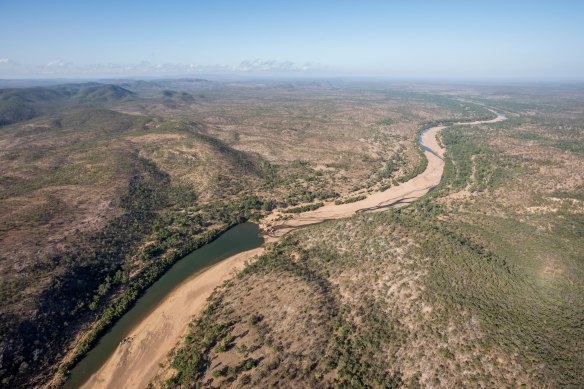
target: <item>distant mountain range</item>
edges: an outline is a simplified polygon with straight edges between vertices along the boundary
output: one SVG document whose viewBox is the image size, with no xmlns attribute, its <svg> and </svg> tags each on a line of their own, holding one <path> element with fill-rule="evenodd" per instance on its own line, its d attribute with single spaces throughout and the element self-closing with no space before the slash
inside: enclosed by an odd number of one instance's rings
<svg viewBox="0 0 584 389">
<path fill-rule="evenodd" d="M 30 119 L 66 106 L 70 108 L 79 107 L 90 105 L 114 103 L 135 98 L 135 93 L 122 87 L 109 84 L 88 83 L 86 84 L 69 84 L 49 87 L 13 88 L 0 90 L 0 125 L 10 124 Z"/>
</svg>

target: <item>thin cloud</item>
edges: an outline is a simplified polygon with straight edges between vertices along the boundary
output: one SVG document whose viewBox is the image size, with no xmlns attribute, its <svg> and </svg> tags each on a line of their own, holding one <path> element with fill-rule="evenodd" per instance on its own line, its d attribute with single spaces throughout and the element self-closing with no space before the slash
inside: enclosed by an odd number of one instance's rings
<svg viewBox="0 0 584 389">
<path fill-rule="evenodd" d="M 306 63 L 299 65 L 291 61 L 287 61 L 265 60 L 257 59 L 253 61 L 246 60 L 241 62 L 238 66 L 234 67 L 233 70 L 241 72 L 293 72 L 324 69 L 323 67 L 309 63 Z"/>
<path fill-rule="evenodd" d="M 73 63 L 64 61 L 62 58 L 57 58 L 50 61 L 46 64 L 45 63 L 45 68 L 64 68 L 73 65 Z"/>
<path fill-rule="evenodd" d="M 202 65 L 194 63 L 153 63 L 146 61 L 125 64 L 111 63 L 100 63 L 83 65 L 75 64 L 62 58 L 57 57 L 42 65 L 25 65 L 19 64 L 7 58 L 0 58 L 0 77 L 17 75 L 31 77 L 36 75 L 60 77 L 76 77 L 83 76 L 87 77 L 120 76 L 164 76 L 198 74 L 260 74 L 267 75 L 306 74 L 328 69 L 326 67 L 308 62 L 300 64 L 289 61 L 267 60 L 258 59 L 252 60 L 245 60 L 236 65 Z"/>
<path fill-rule="evenodd" d="M 10 77 L 17 76 L 25 71 L 25 68 L 15 61 L 9 58 L 0 58 L 0 78 L 5 77 Z"/>
</svg>

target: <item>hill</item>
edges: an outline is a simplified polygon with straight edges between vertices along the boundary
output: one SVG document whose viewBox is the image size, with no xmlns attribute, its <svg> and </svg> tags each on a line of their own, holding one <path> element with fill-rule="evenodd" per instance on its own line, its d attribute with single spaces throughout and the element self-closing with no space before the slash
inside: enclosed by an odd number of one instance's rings
<svg viewBox="0 0 584 389">
<path fill-rule="evenodd" d="M 115 85 L 87 84 L 69 84 L 60 86 L 25 88 L 0 89 L 0 126 L 27 120 L 40 115 L 54 112 L 65 107 L 70 108 L 97 104 L 104 105 L 121 102 L 132 98 L 135 93 Z"/>
</svg>

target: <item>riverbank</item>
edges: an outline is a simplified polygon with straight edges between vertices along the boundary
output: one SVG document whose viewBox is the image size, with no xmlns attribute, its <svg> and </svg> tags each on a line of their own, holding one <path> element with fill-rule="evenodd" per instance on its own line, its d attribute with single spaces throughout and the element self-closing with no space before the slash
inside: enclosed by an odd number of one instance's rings
<svg viewBox="0 0 584 389">
<path fill-rule="evenodd" d="M 177 287 L 201 272 L 226 259 L 243 252 L 260 247 L 264 241 L 259 235 L 259 227 L 252 223 L 244 223 L 236 226 L 224 233 L 215 240 L 181 258 L 166 273 L 150 286 L 128 311 L 109 329 L 71 371 L 65 383 L 54 382 L 51 386 L 69 388 L 78 388 L 90 378 L 114 353 L 125 339 L 132 339 L 127 335 L 152 313 Z"/>
<path fill-rule="evenodd" d="M 384 191 L 375 193 L 360 201 L 338 205 L 331 202 L 315 210 L 298 214 L 287 220 L 276 220 L 282 214 L 274 213 L 263 219 L 260 225 L 262 229 L 268 232 L 268 240 L 275 240 L 291 230 L 308 225 L 315 224 L 328 220 L 347 217 L 359 212 L 380 211 L 388 208 L 405 206 L 415 201 L 423 196 L 434 187 L 439 184 L 444 167 L 444 149 L 439 143 L 436 137 L 445 126 L 437 126 L 424 131 L 420 137 L 420 143 L 424 148 L 424 155 L 428 162 L 425 170 L 414 178 Z"/>
<path fill-rule="evenodd" d="M 216 287 L 230 278 L 244 267 L 245 263 L 263 252 L 263 246 L 234 255 L 186 280 L 168 295 L 138 326 L 131 330 L 127 337 L 129 341 L 119 345 L 116 350 L 102 367 L 82 387 L 87 388 L 142 388 L 146 386 L 158 370 L 158 365 L 164 357 L 182 337 L 188 328 L 188 324 L 204 307 L 208 298 Z"/>
<path fill-rule="evenodd" d="M 405 206 L 419 199 L 439 184 L 444 170 L 444 149 L 438 140 L 437 136 L 442 129 L 452 126 L 485 124 L 499 122 L 505 120 L 505 116 L 491 110 L 497 117 L 487 120 L 480 120 L 469 122 L 457 122 L 452 124 L 435 126 L 425 130 L 420 134 L 418 143 L 423 149 L 424 156 L 427 160 L 426 168 L 422 173 L 407 181 L 383 191 L 372 194 L 360 201 L 338 205 L 330 202 L 315 210 L 297 214 L 286 220 L 276 220 L 284 214 L 276 212 L 263 219 L 260 224 L 262 230 L 267 231 L 267 241 L 273 241 L 289 231 L 308 225 L 320 223 L 328 220 L 348 217 L 358 212 L 369 212 L 380 211 L 390 208 Z"/>
</svg>

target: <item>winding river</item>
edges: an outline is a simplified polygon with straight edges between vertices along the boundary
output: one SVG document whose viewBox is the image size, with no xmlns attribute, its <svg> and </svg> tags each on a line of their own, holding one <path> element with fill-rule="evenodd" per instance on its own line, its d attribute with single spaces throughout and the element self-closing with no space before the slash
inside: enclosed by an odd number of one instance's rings
<svg viewBox="0 0 584 389">
<path fill-rule="evenodd" d="M 259 237 L 260 226 L 252 223 L 245 223 L 230 230 L 213 242 L 184 257 L 147 290 L 130 311 L 125 314 L 84 358 L 75 366 L 65 384 L 66 388 L 144 388 L 156 373 L 160 362 L 164 361 L 167 354 L 183 337 L 192 318 L 204 308 L 207 298 L 216 286 L 227 280 L 247 262 L 262 252 L 264 239 Z M 437 126 L 424 130 L 417 139 L 428 161 L 426 169 L 416 177 L 397 186 L 370 195 L 365 199 L 354 203 L 338 205 L 329 203 L 319 209 L 294 215 L 292 219 L 281 221 L 277 212 L 262 220 L 261 228 L 268 232 L 267 241 L 274 241 L 288 231 L 327 220 L 351 216 L 357 212 L 369 212 L 407 205 L 420 198 L 440 183 L 444 167 L 444 150 L 437 140 L 437 134 L 446 126 Z M 471 122 L 459 122 L 452 125 L 470 125 L 503 121 L 505 117 L 493 111 L 498 116 L 491 120 Z"/>
</svg>

